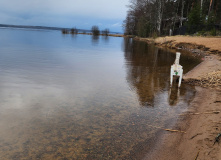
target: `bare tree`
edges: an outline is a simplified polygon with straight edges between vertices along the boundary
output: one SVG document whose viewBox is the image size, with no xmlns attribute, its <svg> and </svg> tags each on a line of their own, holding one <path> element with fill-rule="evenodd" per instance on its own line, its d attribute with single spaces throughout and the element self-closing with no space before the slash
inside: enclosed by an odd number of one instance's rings
<svg viewBox="0 0 221 160">
<path fill-rule="evenodd" d="M 96 36 L 100 34 L 100 31 L 98 26 L 92 26 L 92 30 L 91 28 L 92 32 L 92 34 Z"/>
<path fill-rule="evenodd" d="M 110 31 L 108 30 L 110 29 L 104 29 L 102 32 L 103 35 L 108 36 Z"/>
<path fill-rule="evenodd" d="M 182 7 L 181 12 L 180 23 L 180 27 L 182 27 L 183 23 L 183 17 L 184 5 L 185 1 L 183 0 L 182 1 Z M 201 1 L 202 1 L 203 0 L 201 0 Z"/>
<path fill-rule="evenodd" d="M 168 34 L 170 29 L 174 30 L 184 25 L 188 26 L 193 25 L 191 26 L 203 25 L 203 23 L 206 23 L 204 16 L 208 14 L 208 19 L 212 17 L 215 20 L 211 22 L 214 23 L 221 24 L 221 0 L 130 0 L 130 4 L 128 6 L 128 10 L 126 18 L 123 25 L 126 34 L 137 35 L 142 37 L 154 35 L 153 33 L 158 33 L 158 35 Z M 194 19 L 194 17 L 198 17 L 198 19 Z M 201 28 L 203 27 L 198 27 Z"/>
<path fill-rule="evenodd" d="M 157 29 L 159 36 L 161 33 L 161 29 L 162 17 L 164 9 L 164 0 L 156 0 L 157 10 Z"/>
<path fill-rule="evenodd" d="M 214 0 L 210 0 L 209 10 L 208 15 L 209 15 L 213 8 L 214 4 Z"/>
<path fill-rule="evenodd" d="M 201 11 L 203 8 L 203 0 L 201 0 Z"/>
</svg>

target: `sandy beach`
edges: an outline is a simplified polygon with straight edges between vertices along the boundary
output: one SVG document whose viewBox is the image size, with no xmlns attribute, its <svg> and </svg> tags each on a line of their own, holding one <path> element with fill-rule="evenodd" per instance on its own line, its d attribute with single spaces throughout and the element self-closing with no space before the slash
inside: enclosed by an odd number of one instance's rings
<svg viewBox="0 0 221 160">
<path fill-rule="evenodd" d="M 201 37 L 179 36 L 172 37 L 162 37 L 155 40 L 155 44 L 162 47 L 170 47 L 176 49 L 181 48 L 194 53 L 192 54 L 202 54 L 203 58 L 203 62 L 183 76 L 184 83 L 189 81 L 192 82 L 197 81 L 198 83 L 191 85 L 196 85 L 196 95 L 190 106 L 188 111 L 180 116 L 180 119 L 173 129 L 184 131 L 187 133 L 175 132 L 167 132 L 162 138 L 161 142 L 157 146 L 153 153 L 145 157 L 145 160 L 217 160 L 221 160 L 221 148 L 218 141 L 221 141 L 221 137 L 217 137 L 221 131 L 221 73 L 220 75 L 221 69 L 221 38 L 207 38 Z M 149 42 L 150 40 L 145 39 Z"/>
<path fill-rule="evenodd" d="M 194 45 L 198 45 L 208 47 L 206 48 L 210 51 L 220 51 L 221 53 L 221 37 L 217 38 L 218 37 L 201 37 L 185 36 L 169 36 L 165 37 L 160 37 L 155 40 L 156 43 L 160 43 L 169 42 L 171 41 L 175 43 L 173 44 L 185 43 L 189 44 L 189 43 Z"/>
</svg>

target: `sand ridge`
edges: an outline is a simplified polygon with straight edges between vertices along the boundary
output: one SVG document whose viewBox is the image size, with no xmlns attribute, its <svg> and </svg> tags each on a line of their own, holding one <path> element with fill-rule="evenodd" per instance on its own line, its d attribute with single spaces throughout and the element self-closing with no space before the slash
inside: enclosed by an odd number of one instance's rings
<svg viewBox="0 0 221 160">
<path fill-rule="evenodd" d="M 189 43 L 198 45 L 202 45 L 208 48 L 212 51 L 213 50 L 221 51 L 221 38 L 211 37 L 201 37 L 185 36 L 168 36 L 166 37 L 160 37 L 155 40 L 156 43 L 163 43 L 167 41 L 175 41 L 175 43 Z"/>
</svg>

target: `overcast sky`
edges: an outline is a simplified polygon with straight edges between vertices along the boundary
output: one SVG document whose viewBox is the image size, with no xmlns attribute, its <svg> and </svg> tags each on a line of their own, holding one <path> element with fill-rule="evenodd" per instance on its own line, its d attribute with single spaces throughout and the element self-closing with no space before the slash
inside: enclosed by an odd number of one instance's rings
<svg viewBox="0 0 221 160">
<path fill-rule="evenodd" d="M 130 0 L 0 0 L 0 23 L 3 24 L 28 25 L 50 26 L 61 27 L 74 27 L 82 29 L 91 29 L 92 25 L 98 25 L 100 29 L 108 28 L 112 31 L 122 32 L 122 23 L 126 16 L 127 9 L 126 4 L 127 6 Z"/>
</svg>

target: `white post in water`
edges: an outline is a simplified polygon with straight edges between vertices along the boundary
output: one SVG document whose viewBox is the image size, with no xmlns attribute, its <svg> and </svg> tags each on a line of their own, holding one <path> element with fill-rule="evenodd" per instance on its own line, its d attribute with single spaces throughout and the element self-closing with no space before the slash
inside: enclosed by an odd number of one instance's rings
<svg viewBox="0 0 221 160">
<path fill-rule="evenodd" d="M 171 67 L 170 78 L 170 85 L 172 88 L 173 76 L 179 76 L 179 82 L 178 87 L 180 87 L 182 79 L 183 72 L 183 68 L 180 64 L 179 66 L 180 54 L 181 54 L 180 52 L 176 52 L 176 58 L 174 63 Z"/>
</svg>

